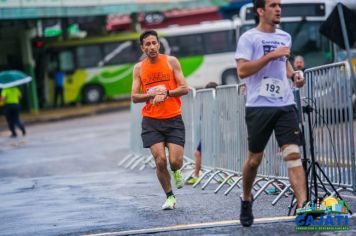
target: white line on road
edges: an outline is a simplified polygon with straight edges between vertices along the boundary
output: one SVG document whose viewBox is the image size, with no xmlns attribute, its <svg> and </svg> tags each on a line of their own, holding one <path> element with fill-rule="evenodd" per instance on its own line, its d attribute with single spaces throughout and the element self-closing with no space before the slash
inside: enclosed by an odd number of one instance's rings
<svg viewBox="0 0 356 236">
<path fill-rule="evenodd" d="M 84 236 L 99 236 L 122 235 L 126 235 L 141 234 L 154 233 L 174 231 L 184 230 L 199 229 L 209 228 L 216 227 L 233 226 L 240 225 L 240 220 L 228 220 L 226 221 L 222 221 L 210 222 L 194 224 L 187 224 L 171 226 L 159 227 L 153 228 L 141 229 L 122 231 L 111 232 L 92 234 L 87 234 Z M 284 216 L 280 217 L 261 218 L 253 220 L 255 224 L 261 224 L 279 222 L 287 222 L 294 221 L 295 217 L 293 216 Z"/>
</svg>

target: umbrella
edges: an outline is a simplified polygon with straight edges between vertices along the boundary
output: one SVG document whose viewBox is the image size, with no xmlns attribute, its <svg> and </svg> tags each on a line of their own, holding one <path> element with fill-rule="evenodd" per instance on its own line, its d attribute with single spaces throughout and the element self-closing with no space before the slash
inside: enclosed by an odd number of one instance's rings
<svg viewBox="0 0 356 236">
<path fill-rule="evenodd" d="M 30 82 L 32 79 L 31 77 L 20 71 L 14 70 L 10 70 L 6 71 L 0 72 L 0 88 L 7 88 L 12 87 Z"/>
</svg>

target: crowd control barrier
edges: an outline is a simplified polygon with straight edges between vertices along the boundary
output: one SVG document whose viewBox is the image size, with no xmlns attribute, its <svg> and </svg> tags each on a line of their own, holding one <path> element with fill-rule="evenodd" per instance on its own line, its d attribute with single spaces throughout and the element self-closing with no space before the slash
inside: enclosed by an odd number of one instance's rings
<svg viewBox="0 0 356 236">
<path fill-rule="evenodd" d="M 149 166 L 154 167 L 154 163 L 153 158 L 148 148 L 143 148 L 143 144 L 142 142 L 141 135 L 142 125 L 141 127 L 142 118 L 141 111 L 145 103 L 131 103 L 130 108 L 130 153 L 121 161 L 117 164 L 120 166 L 124 165 L 127 168 L 133 169 L 141 164 L 139 169 L 142 170 L 144 169 L 146 165 L 151 165 Z"/>
<path fill-rule="evenodd" d="M 323 172 L 334 185 L 339 187 L 338 191 L 343 191 L 347 190 L 356 191 L 355 184 L 356 177 L 355 166 L 355 138 L 354 127 L 355 121 L 353 118 L 352 92 L 351 69 L 346 62 L 341 62 L 333 64 L 317 67 L 306 70 L 305 75 L 308 83 L 304 89 L 305 98 L 302 97 L 302 106 L 308 105 L 313 108 L 310 116 L 312 123 L 312 127 L 307 126 L 306 137 L 306 142 L 309 151 L 310 147 L 310 133 L 309 129 L 312 128 L 315 160 L 319 163 Z M 304 122 L 309 118 L 304 113 Z M 325 181 L 324 176 L 321 180 Z"/>
<path fill-rule="evenodd" d="M 195 98 L 195 94 L 196 92 L 194 88 L 190 88 L 188 94 L 184 96 L 181 97 L 181 101 L 182 105 L 181 107 L 182 111 L 182 116 L 185 127 L 185 136 L 184 159 L 184 163 L 181 169 L 184 169 L 189 166 L 194 164 L 194 157 L 193 153 L 194 153 L 196 147 L 195 134 L 195 130 L 196 124 L 194 121 L 195 113 L 194 115 L 195 108 L 194 110 L 195 102 L 194 104 Z M 186 180 L 192 175 L 194 171 L 190 171 L 192 172 L 186 177 Z"/>
</svg>

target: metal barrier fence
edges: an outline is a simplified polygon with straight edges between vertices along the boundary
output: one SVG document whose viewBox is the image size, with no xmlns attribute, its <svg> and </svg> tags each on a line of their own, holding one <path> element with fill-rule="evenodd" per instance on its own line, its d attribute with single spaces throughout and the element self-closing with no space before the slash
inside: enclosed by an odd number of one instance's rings
<svg viewBox="0 0 356 236">
<path fill-rule="evenodd" d="M 200 125 L 201 129 L 201 140 L 200 138 L 201 143 L 202 155 L 203 156 L 202 161 L 202 165 L 208 167 L 215 167 L 216 150 L 216 144 L 215 140 L 216 134 L 216 116 L 215 93 L 215 89 L 204 89 L 202 90 L 198 90 L 197 93 L 196 100 L 201 109 L 201 113 L 195 115 L 201 117 L 201 121 Z"/>
<path fill-rule="evenodd" d="M 185 128 L 185 143 L 184 154 L 186 158 L 190 159 L 194 159 L 193 154 L 196 146 L 195 135 L 195 129 L 194 131 L 195 126 L 194 117 L 195 117 L 194 110 L 195 112 L 194 106 L 195 96 L 196 90 L 190 87 L 189 92 L 186 96 L 181 97 L 182 107 L 181 106 L 182 112 L 182 117 L 184 122 Z"/>
<path fill-rule="evenodd" d="M 130 108 L 130 153 L 120 162 L 117 164 L 120 166 L 127 162 L 124 167 L 133 169 L 140 164 L 142 164 L 139 170 L 143 170 L 148 163 L 153 167 L 154 167 L 153 157 L 150 153 L 149 149 L 143 147 L 141 136 L 141 126 L 142 118 L 141 111 L 145 103 L 131 103 Z"/>
<path fill-rule="evenodd" d="M 238 95 L 238 85 L 231 85 L 229 86 L 219 86 L 217 89 L 217 97 L 216 95 L 218 115 L 216 125 L 218 128 L 216 133 L 218 146 L 216 155 L 218 156 L 217 160 L 216 167 L 223 169 L 228 169 L 240 173 L 244 161 L 247 156 L 247 139 L 245 122 L 241 122 L 244 117 L 245 112 L 244 107 L 244 96 Z"/>
<path fill-rule="evenodd" d="M 196 123 L 194 119 L 195 115 L 194 113 L 195 111 L 195 107 L 194 109 L 195 103 L 194 104 L 196 93 L 196 92 L 194 88 L 190 88 L 188 94 L 182 97 L 181 96 L 182 107 L 181 105 L 182 113 L 182 117 L 184 122 L 185 128 L 185 136 L 184 159 L 184 163 L 181 169 L 185 169 L 186 167 L 194 164 L 194 158 L 193 154 L 195 150 L 196 146 L 195 135 L 195 131 Z M 188 179 L 192 175 L 194 171 L 190 171 L 192 172 L 185 178 Z"/>
<path fill-rule="evenodd" d="M 191 88 L 188 95 L 182 97 L 182 109 L 186 130 L 186 136 L 185 159 L 187 163 L 184 167 L 192 164 L 193 154 L 200 140 L 202 141 L 202 158 L 203 174 L 198 182 L 194 186 L 205 181 L 202 190 L 213 179 L 223 181 L 214 192 L 218 192 L 224 185 L 228 184 L 227 194 L 236 186 L 240 187 L 242 167 L 248 155 L 247 134 L 245 119 L 245 96 L 239 94 L 239 85 L 232 85 L 228 86 L 218 86 L 216 90 L 210 89 L 195 90 Z M 305 70 L 305 76 L 307 83 L 300 91 L 301 99 L 297 103 L 303 107 L 310 104 L 315 110 L 309 115 L 314 124 L 310 127 L 306 122 L 307 115 L 303 114 L 301 124 L 305 127 L 306 155 L 310 160 L 310 137 L 314 138 L 315 157 L 322 169 L 334 185 L 340 186 L 339 191 L 351 191 L 356 192 L 355 143 L 351 83 L 350 71 L 346 63 L 337 63 Z M 256 198 L 265 191 L 268 186 L 272 185 L 279 189 L 280 193 L 271 204 L 276 204 L 281 197 L 285 196 L 286 192 L 291 190 L 288 181 L 288 172 L 281 155 L 281 151 L 273 134 L 267 145 L 254 187 Z M 131 108 L 131 127 L 132 139 L 130 148 L 132 153 L 147 157 L 148 153 L 137 146 L 142 145 L 139 133 L 141 116 L 137 112 L 136 107 Z M 309 132 L 313 130 L 311 137 Z"/>
<path fill-rule="evenodd" d="M 356 191 L 355 184 L 356 177 L 355 164 L 355 141 L 352 100 L 352 85 L 350 68 L 346 62 L 342 62 L 329 65 L 322 66 L 306 70 L 305 75 L 308 83 L 304 90 L 304 92 L 307 96 L 302 105 L 309 105 L 313 108 L 313 112 L 309 115 L 314 127 L 307 127 L 307 133 L 306 138 L 308 149 L 310 143 L 309 128 L 312 128 L 314 139 L 314 152 L 316 161 L 319 163 L 322 169 L 333 184 L 351 190 Z M 326 180 L 323 176 L 322 180 Z M 303 118 L 308 120 L 308 117 Z"/>
</svg>

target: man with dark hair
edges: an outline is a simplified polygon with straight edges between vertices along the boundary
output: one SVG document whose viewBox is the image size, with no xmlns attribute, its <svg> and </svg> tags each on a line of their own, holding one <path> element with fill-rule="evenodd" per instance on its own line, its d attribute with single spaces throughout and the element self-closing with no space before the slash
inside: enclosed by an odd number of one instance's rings
<svg viewBox="0 0 356 236">
<path fill-rule="evenodd" d="M 256 25 L 260 24 L 259 23 L 259 16 L 257 12 L 257 9 L 260 8 L 264 8 L 265 4 L 265 0 L 255 0 L 253 1 L 254 7 L 254 17 Z"/>
<path fill-rule="evenodd" d="M 146 31 L 141 34 L 140 38 L 141 50 L 147 57 L 135 65 L 133 71 L 133 80 L 131 98 L 134 103 L 144 102 L 146 103 L 142 110 L 142 131 L 141 135 L 144 147 L 150 149 L 156 164 L 156 174 L 163 189 L 166 194 L 167 198 L 162 207 L 163 210 L 176 209 L 176 200 L 172 190 L 170 179 L 170 175 L 167 169 L 167 162 L 165 148 L 168 147 L 168 157 L 174 180 L 177 188 L 182 188 L 184 184 L 180 169 L 183 163 L 183 158 L 185 138 L 185 129 L 181 114 L 181 105 L 180 96 L 187 94 L 189 90 L 183 75 L 179 61 L 174 57 L 159 53 L 160 45 L 157 33 L 154 31 Z"/>
<path fill-rule="evenodd" d="M 246 101 L 246 121 L 248 133 L 248 144 L 249 152 L 248 157 L 244 164 L 243 171 L 243 193 L 241 199 L 241 206 L 240 221 L 243 226 L 249 226 L 253 224 L 252 204 L 253 198 L 251 191 L 257 172 L 258 167 L 262 159 L 265 147 L 273 131 L 274 131 L 278 144 L 282 150 L 282 156 L 286 163 L 288 170 L 289 179 L 295 194 L 297 201 L 297 208 L 301 207 L 306 200 L 306 186 L 305 173 L 301 163 L 299 146 L 301 140 L 296 108 L 293 93 L 288 81 L 288 77 L 292 79 L 296 87 L 302 87 L 304 84 L 304 79 L 301 74 L 295 73 L 288 59 L 290 55 L 291 41 L 291 36 L 287 33 L 275 27 L 280 23 L 281 11 L 281 0 L 254 0 L 256 14 L 259 16 L 259 23 L 257 27 L 245 32 L 239 39 L 236 51 L 235 57 L 237 64 L 237 71 L 240 78 L 246 81 L 247 94 Z"/>
</svg>

